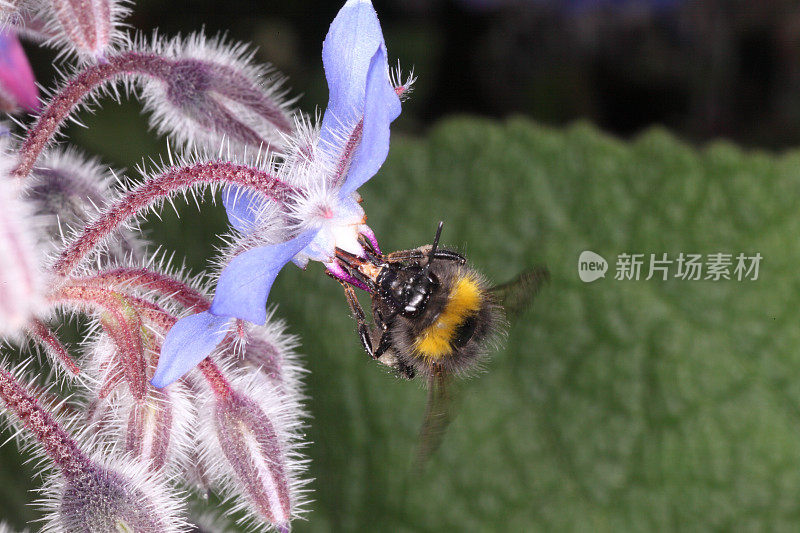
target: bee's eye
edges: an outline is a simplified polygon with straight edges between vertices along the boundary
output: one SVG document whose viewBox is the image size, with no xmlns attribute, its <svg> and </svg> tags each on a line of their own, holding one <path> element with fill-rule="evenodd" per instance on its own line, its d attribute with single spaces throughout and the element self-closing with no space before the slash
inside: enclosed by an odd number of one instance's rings
<svg viewBox="0 0 800 533">
<path fill-rule="evenodd" d="M 475 316 L 470 317 L 457 328 L 453 341 L 453 345 L 457 347 L 461 347 L 467 344 L 474 334 L 477 322 Z"/>
</svg>

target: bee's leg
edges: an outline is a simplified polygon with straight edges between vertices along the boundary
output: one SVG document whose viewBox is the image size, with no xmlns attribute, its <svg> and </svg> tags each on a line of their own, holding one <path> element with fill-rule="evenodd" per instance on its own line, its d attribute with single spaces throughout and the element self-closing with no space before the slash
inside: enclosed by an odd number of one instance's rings
<svg viewBox="0 0 800 533">
<path fill-rule="evenodd" d="M 363 234 L 359 234 L 358 241 L 368 254 L 376 258 L 380 258 L 382 254 L 379 250 L 377 250 L 373 242 Z"/>
<path fill-rule="evenodd" d="M 342 283 L 347 301 L 357 325 L 357 329 L 362 345 L 369 356 L 374 360 L 378 357 L 373 350 L 372 343 L 370 337 L 369 327 L 366 322 L 365 314 L 358 300 L 352 287 L 344 283 Z"/>
<path fill-rule="evenodd" d="M 427 257 L 426 254 L 417 249 L 409 250 L 396 251 L 385 255 L 384 257 L 387 262 L 399 262 L 417 260 Z"/>
<path fill-rule="evenodd" d="M 414 368 L 398 360 L 397 371 L 400 376 L 410 380 L 414 378 L 416 373 Z"/>
<path fill-rule="evenodd" d="M 339 248 L 335 248 L 336 259 L 338 265 L 342 266 L 346 269 L 349 279 L 343 280 L 352 283 L 352 279 L 358 280 L 358 287 L 373 293 L 376 289 L 374 281 L 366 277 L 358 268 L 360 264 L 363 264 L 363 260 L 353 254 Z M 338 279 L 342 279 L 338 276 L 334 276 Z"/>
<path fill-rule="evenodd" d="M 371 293 L 375 290 L 370 286 L 371 284 L 366 280 L 362 281 L 363 277 L 360 279 L 354 276 L 347 270 L 341 267 L 338 263 L 333 266 L 333 271 L 330 267 L 324 271 L 328 276 L 342 283 L 346 283 L 357 287 L 367 292 Z"/>
<path fill-rule="evenodd" d="M 376 359 L 380 358 L 391 346 L 391 339 L 388 329 L 382 332 L 378 346 L 373 355 L 373 358 Z"/>
</svg>

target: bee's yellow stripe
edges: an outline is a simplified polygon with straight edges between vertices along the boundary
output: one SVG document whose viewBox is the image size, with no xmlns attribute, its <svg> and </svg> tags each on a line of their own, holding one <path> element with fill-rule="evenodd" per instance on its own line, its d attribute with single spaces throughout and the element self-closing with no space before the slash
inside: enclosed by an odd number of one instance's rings
<svg viewBox="0 0 800 533">
<path fill-rule="evenodd" d="M 444 309 L 435 322 L 426 328 L 418 338 L 414 346 L 415 351 L 424 358 L 431 360 L 437 360 L 451 353 L 451 344 L 458 328 L 468 318 L 476 314 L 480 308 L 481 300 L 481 292 L 477 281 L 469 275 L 457 280 L 449 296 Z"/>
</svg>

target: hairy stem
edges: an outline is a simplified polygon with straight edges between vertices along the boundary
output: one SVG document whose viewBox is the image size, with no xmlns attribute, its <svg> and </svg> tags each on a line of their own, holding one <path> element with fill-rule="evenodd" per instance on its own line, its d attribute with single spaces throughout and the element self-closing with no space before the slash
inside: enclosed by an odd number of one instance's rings
<svg viewBox="0 0 800 533">
<path fill-rule="evenodd" d="M 7 407 L 35 437 L 51 460 L 59 467 L 67 478 L 74 477 L 86 469 L 89 464 L 89 460 L 78 447 L 76 443 L 56 421 L 50 413 L 40 406 L 36 398 L 5 369 L 0 366 L 0 397 Z"/>
<path fill-rule="evenodd" d="M 207 357 L 198 364 L 198 368 L 201 372 L 216 396 L 221 399 L 229 397 L 233 391 L 230 384 L 214 361 L 209 357 Z"/>
<path fill-rule="evenodd" d="M 55 263 L 53 269 L 59 275 L 66 276 L 105 238 L 127 221 L 134 218 L 160 201 L 193 186 L 203 186 L 220 183 L 233 184 L 256 191 L 273 200 L 284 201 L 293 188 L 266 172 L 247 166 L 221 161 L 219 162 L 204 162 L 182 167 L 173 167 L 145 182 L 127 193 L 84 229 L 80 236 L 67 246 Z"/>
<path fill-rule="evenodd" d="M 80 373 L 80 368 L 70 355 L 53 331 L 48 328 L 44 323 L 37 319 L 33 319 L 28 326 L 28 332 L 45 350 L 47 354 L 57 361 L 61 362 L 64 367 L 71 375 L 76 376 Z"/>
<path fill-rule="evenodd" d="M 161 296 L 172 300 L 194 312 L 202 312 L 210 309 L 210 302 L 202 293 L 180 280 L 167 275 L 144 268 L 118 267 L 89 277 L 76 279 L 77 283 L 90 285 L 94 284 L 131 287 L 142 290 L 155 291 Z"/>
<path fill-rule="evenodd" d="M 142 337 L 143 323 L 140 314 L 140 309 L 161 310 L 156 305 L 138 298 L 105 288 L 80 285 L 63 286 L 50 297 L 54 303 L 70 303 L 84 310 L 89 309 L 100 312 L 102 327 L 114 342 L 118 349 L 118 365 L 129 386 L 131 394 L 138 400 L 144 397 L 146 386 L 146 366 Z"/>
<path fill-rule="evenodd" d="M 13 176 L 19 178 L 27 177 L 40 154 L 76 106 L 102 84 L 114 80 L 123 75 L 137 74 L 164 80 L 171 69 L 171 61 L 152 53 L 127 52 L 108 58 L 105 62 L 89 66 L 67 82 L 55 95 L 36 121 L 29 129 L 20 151 L 18 164 L 12 172 Z"/>
</svg>

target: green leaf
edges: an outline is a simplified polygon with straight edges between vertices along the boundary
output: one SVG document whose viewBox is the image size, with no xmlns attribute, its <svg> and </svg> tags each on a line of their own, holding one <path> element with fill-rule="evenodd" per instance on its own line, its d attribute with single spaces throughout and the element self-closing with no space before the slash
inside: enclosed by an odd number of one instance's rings
<svg viewBox="0 0 800 533">
<path fill-rule="evenodd" d="M 552 274 L 533 306 L 511 329 L 505 349 L 494 357 L 485 374 L 462 384 L 460 411 L 424 475 L 413 477 L 410 467 L 426 391 L 384 374 L 362 353 L 337 285 L 314 272 L 291 272 L 273 298 L 303 340 L 310 370 L 312 476 L 316 477 L 313 512 L 297 530 L 548 531 L 626 531 L 796 528 L 800 506 L 800 354 L 797 315 L 800 218 L 795 211 L 800 192 L 800 153 L 772 156 L 718 143 L 698 152 L 661 130 L 650 131 L 628 145 L 581 123 L 564 131 L 547 129 L 518 118 L 502 123 L 459 117 L 440 124 L 424 139 L 394 138 L 388 163 L 362 191 L 369 220 L 384 249 L 404 249 L 431 241 L 438 220 L 444 220 L 443 244 L 457 245 L 494 282 L 507 281 L 525 268 L 544 263 Z M 614 281 L 615 258 L 619 253 L 761 253 L 764 258 L 758 281 Z M 607 278 L 584 284 L 577 276 L 577 258 L 583 250 L 596 251 L 611 263 Z"/>
</svg>

